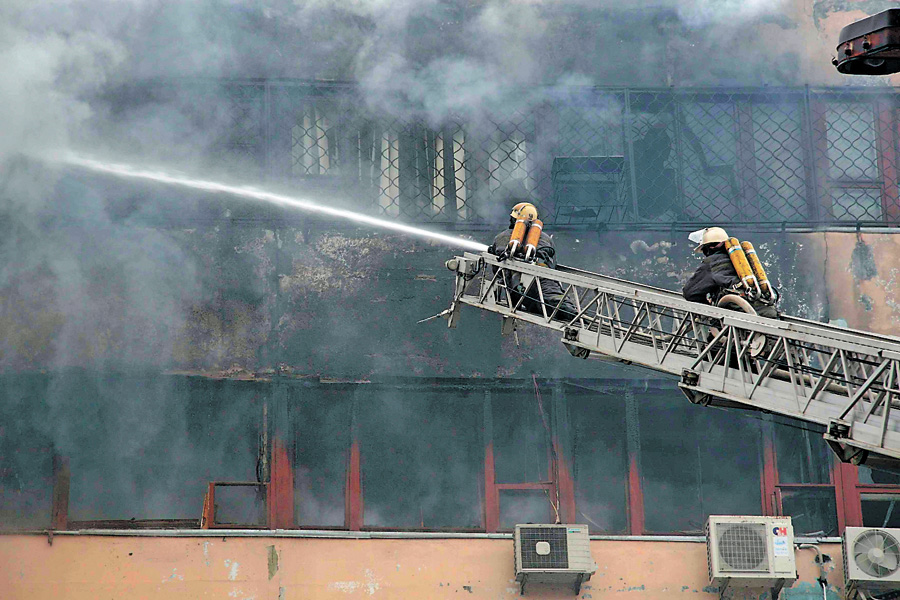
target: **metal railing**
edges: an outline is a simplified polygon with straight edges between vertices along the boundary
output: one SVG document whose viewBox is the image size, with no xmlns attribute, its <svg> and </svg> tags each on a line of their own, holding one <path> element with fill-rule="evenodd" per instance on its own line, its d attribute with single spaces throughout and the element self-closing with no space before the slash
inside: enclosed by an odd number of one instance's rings
<svg viewBox="0 0 900 600">
<path fill-rule="evenodd" d="M 322 82 L 253 81 L 249 82 L 216 82 L 205 109 L 192 102 L 191 109 L 217 111 L 221 135 L 215 146 L 220 155 L 251 164 L 263 177 L 335 193 L 369 212 L 415 222 L 495 224 L 513 200 L 529 200 L 537 204 L 547 222 L 558 228 L 640 227 L 661 229 L 711 223 L 782 227 L 900 225 L 897 152 L 899 94 L 892 88 L 870 89 L 676 89 L 569 88 L 540 90 L 469 117 L 457 116 L 438 122 L 414 115 L 399 116 L 370 108 L 362 92 L 354 85 Z"/>
<path fill-rule="evenodd" d="M 776 413 L 828 428 L 825 437 L 842 459 L 851 461 L 882 460 L 896 468 L 900 463 L 900 338 L 848 329 L 788 316 L 772 319 L 688 301 L 675 292 L 563 266 L 551 269 L 512 259 L 502 261 L 490 253 L 467 253 L 447 263 L 455 275 L 455 293 L 448 315 L 450 327 L 455 327 L 463 304 L 502 315 L 504 333 L 513 330 L 517 319 L 559 332 L 563 343 L 576 358 L 603 357 L 681 377 L 680 387 L 693 403 L 748 408 Z"/>
</svg>

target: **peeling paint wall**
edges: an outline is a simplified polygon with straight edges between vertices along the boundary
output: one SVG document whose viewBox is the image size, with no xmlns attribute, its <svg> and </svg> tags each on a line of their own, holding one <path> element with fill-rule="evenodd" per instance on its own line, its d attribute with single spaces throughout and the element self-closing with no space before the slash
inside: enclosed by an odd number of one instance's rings
<svg viewBox="0 0 900 600">
<path fill-rule="evenodd" d="M 900 235 L 892 233 L 851 233 L 831 232 L 796 236 L 805 247 L 805 261 L 809 266 L 818 265 L 822 268 L 817 277 L 823 281 L 827 291 L 827 304 L 826 313 L 829 319 L 853 328 L 900 336 L 900 302 L 897 297 L 900 290 Z"/>
<path fill-rule="evenodd" d="M 869 77 L 849 76 L 838 73 L 831 63 L 838 41 L 840 30 L 851 23 L 890 8 L 897 8 L 896 2 L 892 0 L 804 0 L 792 3 L 797 20 L 796 41 L 801 41 L 805 49 L 800 52 L 802 63 L 802 81 L 814 85 L 900 85 L 900 79 L 897 74 L 889 77 Z M 782 37 L 778 42 L 779 47 L 792 43 Z"/>
<path fill-rule="evenodd" d="M 533 371 L 548 376 L 643 378 L 649 374 L 637 369 L 572 360 L 552 332 L 521 326 L 517 336 L 501 337 L 499 318 L 464 308 L 459 329 L 447 330 L 444 321 L 416 322 L 443 310 L 449 302 L 452 278 L 442 263 L 457 251 L 406 237 L 327 227 L 317 231 L 243 225 L 224 228 L 181 230 L 171 235 L 200 277 L 200 292 L 180 305 L 180 314 L 156 326 L 171 343 L 171 352 L 158 348 L 160 367 L 173 371 L 211 373 L 237 378 L 280 371 L 287 374 L 363 378 L 372 376 L 527 377 Z M 735 231 L 734 235 L 754 242 L 776 285 L 783 291 L 782 311 L 812 319 L 844 318 L 858 326 L 884 331 L 888 326 L 878 320 L 891 314 L 880 307 L 894 303 L 894 243 L 890 235 L 872 237 L 873 242 L 857 247 L 843 245 L 846 234 L 828 234 L 828 253 L 821 234 L 757 234 Z M 42 371 L 64 367 L 113 368 L 125 361 L 135 345 L 128 312 L 107 311 L 102 336 L 80 340 L 74 351 L 66 319 L 46 301 L 41 285 L 19 286 L 11 281 L 0 293 L 16 309 L 0 322 L 0 335 L 16 341 L 16 351 L 2 359 L 6 371 Z M 700 261 L 684 233 L 634 232 L 557 232 L 555 236 L 560 263 L 678 291 Z M 837 279 L 824 290 L 823 269 L 837 277 L 849 269 L 858 279 L 859 300 L 849 303 L 871 318 L 860 320 L 844 307 L 846 288 Z M 113 305 L 124 302 L 128 295 L 111 275 L 91 282 L 90 295 Z M 489 240 L 489 231 L 458 232 L 472 239 Z M 42 281 L 37 271 L 32 282 Z"/>
<path fill-rule="evenodd" d="M 7 597 L 34 600 L 65 597 L 73 600 L 102 597 L 188 599 L 197 597 L 248 600 L 279 600 L 331 598 L 486 598 L 519 598 L 513 565 L 513 545 L 510 539 L 402 540 L 351 540 L 258 537 L 177 538 L 57 536 L 50 545 L 44 536 L 0 536 L 0 587 Z M 598 567 L 592 579 L 584 584 L 578 599 L 637 598 L 651 600 L 718 598 L 718 589 L 708 586 L 705 544 L 693 542 L 595 541 L 591 543 L 592 556 Z M 822 597 L 812 550 L 797 550 L 798 582 L 781 596 L 786 600 Z M 828 564 L 828 599 L 838 599 L 843 582 L 839 544 L 824 544 L 819 547 L 834 560 Z M 530 583 L 526 597 L 562 600 L 575 597 L 570 589 Z"/>
</svg>

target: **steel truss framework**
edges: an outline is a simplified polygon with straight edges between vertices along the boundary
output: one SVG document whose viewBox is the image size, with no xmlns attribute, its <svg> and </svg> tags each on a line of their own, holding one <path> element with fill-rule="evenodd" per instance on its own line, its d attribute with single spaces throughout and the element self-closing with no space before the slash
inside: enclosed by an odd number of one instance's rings
<svg viewBox="0 0 900 600">
<path fill-rule="evenodd" d="M 500 261 L 489 253 L 468 253 L 447 262 L 456 275 L 453 303 L 449 312 L 449 327 L 455 327 L 463 304 L 503 315 L 503 333 L 511 332 L 517 319 L 560 332 L 563 343 L 575 357 L 610 359 L 637 365 L 680 377 L 679 386 L 690 401 L 698 404 L 752 409 L 780 414 L 826 427 L 824 437 L 843 461 L 900 466 L 900 338 L 848 329 L 788 316 L 776 320 L 686 301 L 678 293 L 561 265 L 555 270 L 515 260 Z M 563 297 L 549 302 L 540 283 L 557 282 L 563 291 Z M 576 315 L 560 310 L 566 301 L 575 306 Z"/>
</svg>

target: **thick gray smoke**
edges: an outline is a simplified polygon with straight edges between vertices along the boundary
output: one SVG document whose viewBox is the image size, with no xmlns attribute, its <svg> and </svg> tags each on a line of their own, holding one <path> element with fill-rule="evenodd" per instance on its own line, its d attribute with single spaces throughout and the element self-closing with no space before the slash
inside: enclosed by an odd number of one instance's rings
<svg viewBox="0 0 900 600">
<path fill-rule="evenodd" d="M 319 78 L 358 81 L 361 90 L 360 103 L 379 113 L 401 118 L 426 118 L 433 125 L 455 117 L 473 123 L 578 92 L 572 85 L 683 85 L 719 83 L 795 83 L 796 63 L 788 48 L 776 67 L 755 33 L 797 27 L 781 14 L 785 1 L 661 0 L 650 6 L 636 0 L 589 2 L 587 0 L 501 2 L 497 0 L 207 1 L 175 4 L 157 0 L 35 2 L 15 0 L 0 7 L 0 59 L 5 71 L 0 83 L 0 186 L 4 209 L 16 215 L 14 233 L 4 239 L 9 248 L 30 248 L 6 263 L 0 284 L 7 287 L 41 265 L 48 293 L 39 293 L 42 302 L 52 301 L 59 316 L 53 335 L 57 366 L 97 362 L 83 352 L 72 352 L 74 342 L 103 334 L 105 316 L 122 317 L 118 335 L 124 341 L 114 353 L 115 361 L 163 365 L 172 353 L 184 306 L 197 296 L 194 261 L 170 234 L 136 228 L 136 219 L 122 218 L 121 188 L 111 189 L 96 182 L 59 189 L 54 175 L 36 165 L 23 165 L 11 159 L 21 153 L 38 155 L 68 147 L 181 168 L 215 165 L 232 173 L 246 172 L 245 164 L 221 160 L 222 140 L 232 134 L 227 115 L 229 100 L 202 82 L 223 78 Z M 91 298 L 99 273 L 110 271 L 121 280 L 116 296 L 121 306 L 110 306 L 104 294 Z M 590 117 L 603 120 L 607 110 L 611 124 L 621 117 L 614 101 Z M 7 367 L 24 366 L 14 348 L 6 348 L 1 361 Z M 123 213 L 127 217 L 151 210 L 139 201 Z M 151 339 L 148 348 L 137 350 L 137 340 Z"/>
<path fill-rule="evenodd" d="M 778 49 L 780 60 L 772 60 L 763 38 L 771 32 L 788 34 L 799 25 L 783 14 L 785 0 L 726 1 L 698 0 L 661 0 L 650 5 L 636 1 L 502 1 L 436 0 L 416 1 L 356 0 L 342 3 L 329 0 L 205 1 L 175 4 L 151 0 L 30 3 L 18 0 L 0 6 L 0 56 L 5 67 L 0 97 L 4 104 L 1 158 L 13 152 L 51 148 L 72 138 L 103 142 L 121 151 L 124 137 L 133 150 L 160 151 L 164 145 L 180 159 L 179 147 L 202 147 L 215 133 L 215 122 L 193 123 L 183 109 L 174 113 L 145 97 L 133 98 L 142 108 L 134 115 L 109 114 L 106 92 L 112 87 L 161 78 L 316 78 L 360 81 L 367 104 L 394 112 L 423 111 L 438 120 L 447 115 L 502 108 L 510 89 L 575 82 L 599 85 L 682 85 L 728 83 L 797 83 L 795 36 L 785 35 Z M 114 139 L 102 139 L 84 127 L 93 115 L 99 132 Z"/>
<path fill-rule="evenodd" d="M 0 5 L 0 249 L 0 372 L 85 368 L 94 373 L 128 369 L 165 369 L 177 365 L 224 369 L 236 362 L 265 367 L 266 307 L 243 315 L 250 324 L 231 321 L 228 306 L 271 298 L 299 265 L 275 267 L 276 282 L 245 276 L 272 259 L 256 240 L 229 230 L 201 231 L 146 226 L 194 207 L 182 194 L 158 189 L 133 190 L 99 177 L 58 171 L 21 155 L 39 156 L 69 148 L 119 159 L 196 169 L 215 158 L 232 124 L 227 118 L 228 100 L 207 83 L 219 79 L 301 78 L 358 82 L 361 104 L 375 112 L 439 124 L 452 116 L 475 122 L 566 95 L 579 95 L 569 86 L 643 86 L 735 84 L 796 84 L 803 37 L 793 35 L 801 15 L 782 15 L 788 0 L 660 0 L 649 6 L 641 0 L 206 0 L 176 3 L 159 0 L 5 0 Z M 195 464 L 192 436 L 199 427 L 179 404 L 185 398 L 160 387 L 145 394 L 101 380 L 94 388 L 62 379 L 46 388 L 47 411 L 34 415 L 40 429 L 60 451 L 77 455 L 79 448 L 96 446 L 96 453 L 84 453 L 73 495 L 78 496 L 88 476 L 105 477 L 111 487 L 128 488 L 139 471 L 145 445 L 171 448 L 180 463 Z M 213 442 L 203 460 L 228 464 L 227 447 Z M 208 345 L 185 344 L 183 333 L 190 326 L 207 334 Z M 239 358 L 221 349 L 227 335 L 244 343 Z M 310 269 L 310 279 L 330 288 L 328 269 Z M 12 414 L 29 400 L 25 391 L 4 407 Z M 369 324 L 347 324 L 343 344 Z M 118 471 L 108 471 L 104 459 L 121 452 Z M 106 508 L 82 512 L 84 519 L 117 512 Z M 247 165 L 230 163 L 222 169 L 238 173 Z M 95 444 L 95 439 L 120 440 L 128 444 Z M 198 306 L 214 307 L 200 316 L 191 312 Z M 95 391 L 72 395 L 72 386 Z M 214 405 L 208 424 L 221 414 Z M 203 474 L 214 479 L 227 470 Z M 604 108 L 618 118 L 616 105 Z"/>
</svg>

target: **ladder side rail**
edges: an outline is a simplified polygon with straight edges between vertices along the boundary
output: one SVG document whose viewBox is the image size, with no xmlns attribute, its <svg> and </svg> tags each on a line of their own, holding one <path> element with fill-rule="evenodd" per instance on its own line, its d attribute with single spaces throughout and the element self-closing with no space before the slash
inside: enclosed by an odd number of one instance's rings
<svg viewBox="0 0 900 600">
<path fill-rule="evenodd" d="M 659 313 L 678 308 L 669 306 L 660 306 L 658 310 L 653 308 L 649 300 L 642 302 L 632 295 L 625 296 L 612 293 L 606 294 L 607 304 L 614 309 L 608 311 L 609 320 L 611 324 L 610 339 L 626 341 L 632 336 L 641 332 L 638 326 L 642 324 L 641 317 L 647 314 L 647 310 Z M 789 338 L 792 343 L 813 344 L 822 347 L 842 347 L 843 350 L 870 356 L 870 364 L 877 364 L 881 360 L 876 360 L 870 348 L 863 346 L 850 345 L 833 340 L 782 329 L 771 324 L 755 324 L 750 319 L 737 317 L 734 312 L 727 314 L 731 311 L 718 311 L 725 312 L 724 323 L 755 331 L 762 329 L 763 333 L 785 339 L 785 344 Z M 505 269 L 522 271 L 522 265 L 516 264 L 513 269 L 506 265 L 499 265 L 498 272 L 492 280 L 493 284 L 504 279 L 499 272 Z M 622 306 L 629 306 L 631 311 L 636 309 L 635 318 L 625 321 L 619 312 Z M 689 303 L 692 312 L 706 313 L 709 308 L 696 303 Z M 796 364 L 789 364 L 789 373 L 794 377 L 798 376 L 801 367 Z M 817 369 L 806 366 L 803 370 L 814 376 L 822 373 Z M 658 349 L 655 338 L 657 331 L 652 331 L 649 343 Z M 486 302 L 491 293 L 488 288 L 481 296 Z M 653 327 L 652 320 L 648 320 L 648 328 L 658 330 L 662 327 Z M 789 351 L 785 355 L 791 363 L 793 358 L 793 353 Z M 864 366 L 854 365 L 857 369 L 864 370 Z M 599 290 L 593 295 L 598 296 Z M 521 300 L 516 308 L 521 306 Z M 546 309 L 543 310 L 546 319 Z M 621 348 L 623 344 L 616 344 Z M 571 284 L 570 289 L 575 285 Z M 573 323 L 577 329 L 577 324 Z"/>
<path fill-rule="evenodd" d="M 850 345 L 826 338 L 822 338 L 784 329 L 770 322 L 753 323 L 749 318 L 743 318 L 743 314 L 736 317 L 734 312 L 721 310 L 695 303 L 686 303 L 692 313 L 699 313 L 700 317 L 709 316 L 710 309 L 719 312 L 725 325 L 735 325 L 779 338 L 787 337 L 797 342 L 814 343 L 820 346 L 840 347 L 844 350 L 864 354 L 873 354 L 868 346 Z M 627 305 L 634 307 L 637 299 L 630 295 L 624 296 L 613 292 L 606 294 L 607 304 L 611 309 L 608 315 L 611 328 L 611 339 L 616 340 L 622 335 L 623 341 L 635 332 L 638 320 L 623 321 L 619 307 Z M 502 264 L 491 281 L 494 285 L 505 278 L 500 276 L 504 269 L 513 270 Z M 486 289 L 481 295 L 485 304 L 490 294 L 490 289 Z M 662 310 L 670 309 L 681 310 L 681 307 L 661 306 Z M 516 308 L 520 308 L 524 298 L 520 298 Z M 651 305 L 649 300 L 644 302 L 641 306 Z M 622 332 L 624 324 L 628 323 L 627 328 Z M 544 318 L 549 319 L 544 308 Z M 516 265 L 516 270 L 521 270 L 520 265 Z M 536 285 L 541 296 L 540 287 Z"/>
<path fill-rule="evenodd" d="M 674 375 L 683 375 L 685 369 L 698 371 L 695 382 L 678 384 L 697 393 L 695 397 L 778 413 L 828 427 L 827 440 L 900 459 L 900 412 L 892 410 L 900 394 L 895 382 L 900 381 L 900 354 L 891 351 L 896 339 L 889 336 L 870 336 L 833 328 L 802 320 L 775 321 L 686 301 L 673 293 L 647 289 L 619 280 L 560 272 L 515 261 L 501 263 L 489 256 L 480 263 L 485 270 L 474 293 L 464 288 L 457 301 L 560 332 L 564 342 L 598 354 Z M 578 312 L 569 322 L 556 319 L 563 300 L 548 305 L 540 284 L 549 280 L 559 282 L 564 298 L 571 297 Z M 509 286 L 515 274 L 526 290 L 534 288 L 541 314 L 527 313 L 523 308 L 524 294 L 515 302 Z M 773 348 L 759 357 L 747 354 L 751 342 L 758 333 L 770 340 Z M 716 335 L 707 335 L 707 323 L 719 323 Z M 880 416 L 877 422 L 868 423 L 875 414 Z M 496 272 L 486 273 L 488 265 Z M 845 429 L 832 429 L 838 423 Z"/>
<path fill-rule="evenodd" d="M 499 262 L 493 255 L 485 254 L 485 265 L 503 265 L 508 270 L 540 277 L 556 281 L 561 284 L 572 284 L 578 287 L 597 287 L 621 296 L 699 313 L 705 316 L 717 318 L 730 313 L 733 318 L 739 318 L 751 323 L 765 324 L 827 339 L 835 339 L 854 344 L 869 350 L 873 348 L 883 352 L 897 352 L 900 358 L 900 338 L 892 336 L 859 331 L 785 315 L 780 321 L 774 321 L 753 315 L 743 315 L 735 317 L 735 312 L 720 308 L 687 301 L 681 295 L 671 291 L 624 280 L 578 270 L 555 270 L 515 260 Z"/>
</svg>

